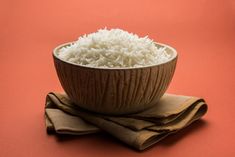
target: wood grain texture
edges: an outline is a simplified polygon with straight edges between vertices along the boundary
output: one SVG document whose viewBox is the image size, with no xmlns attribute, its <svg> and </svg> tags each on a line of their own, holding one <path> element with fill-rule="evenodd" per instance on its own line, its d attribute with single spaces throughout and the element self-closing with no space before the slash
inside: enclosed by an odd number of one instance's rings
<svg viewBox="0 0 235 157">
<path fill-rule="evenodd" d="M 175 50 L 170 47 L 166 49 L 169 54 L 174 55 L 173 59 L 163 64 L 152 66 L 140 68 L 113 69 L 91 68 L 77 65 L 73 64 L 63 61 L 56 57 L 56 51 L 64 45 L 62 45 L 55 49 L 53 54 L 54 62 L 58 77 L 64 90 L 74 103 L 83 108 L 91 111 L 106 114 L 119 115 L 124 114 L 128 114 L 138 112 L 150 107 L 156 103 L 165 92 L 173 76 L 175 70 L 177 59 L 177 55 Z"/>
</svg>

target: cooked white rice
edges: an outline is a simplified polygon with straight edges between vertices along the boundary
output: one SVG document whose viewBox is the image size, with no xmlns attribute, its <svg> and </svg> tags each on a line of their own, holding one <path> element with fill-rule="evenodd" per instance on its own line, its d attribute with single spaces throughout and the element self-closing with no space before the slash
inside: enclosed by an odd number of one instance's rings
<svg viewBox="0 0 235 157">
<path fill-rule="evenodd" d="M 159 64 L 167 61 L 171 56 L 167 54 L 164 47 L 159 48 L 155 45 L 154 41 L 148 38 L 147 36 L 143 37 L 138 37 L 138 35 L 119 29 L 113 29 L 109 30 L 105 29 L 101 29 L 97 32 L 82 36 L 75 42 L 70 45 L 63 48 L 59 50 L 58 57 L 66 61 L 77 64 L 92 67 L 113 68 L 136 67 L 140 67 Z"/>
</svg>

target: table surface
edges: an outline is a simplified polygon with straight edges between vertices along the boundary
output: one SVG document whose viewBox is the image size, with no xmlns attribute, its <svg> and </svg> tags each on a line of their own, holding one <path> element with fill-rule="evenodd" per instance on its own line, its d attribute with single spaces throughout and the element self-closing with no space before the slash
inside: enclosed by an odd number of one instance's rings
<svg viewBox="0 0 235 157">
<path fill-rule="evenodd" d="M 192 157 L 205 156 L 209 157 L 224 156 L 235 156 L 235 106 L 234 102 L 235 84 L 235 0 L 204 0 L 192 1 L 182 0 L 172 1 L 168 0 L 164 1 L 145 0 L 147 1 L 128 0 L 111 1 L 107 0 L 93 1 L 89 0 L 83 1 L 78 0 L 58 1 L 53 0 L 49 1 L 45 0 L 38 1 L 24 0 L 17 0 L 13 1 L 3 0 L 0 6 L 0 39 L 1 43 L 0 50 L 0 98 L 0 157 L 10 157 L 41 156 L 48 157 L 55 156 L 59 157 L 66 156 L 98 156 L 102 157 L 109 156 L 163 156 L 168 157 L 188 156 Z M 44 124 L 44 104 L 46 94 L 51 91 L 61 91 L 62 89 L 55 72 L 52 57 L 52 49 L 62 43 L 75 40 L 81 35 L 95 31 L 106 26 L 110 28 L 121 28 L 143 36 L 147 35 L 155 41 L 169 44 L 177 49 L 179 56 L 176 72 L 167 92 L 186 95 L 200 96 L 206 99 L 209 106 L 209 110 L 202 120 L 195 123 L 174 135 L 168 137 L 150 149 L 140 153 L 132 150 L 105 133 L 95 135 L 58 137 L 51 135 L 47 135 Z"/>
</svg>

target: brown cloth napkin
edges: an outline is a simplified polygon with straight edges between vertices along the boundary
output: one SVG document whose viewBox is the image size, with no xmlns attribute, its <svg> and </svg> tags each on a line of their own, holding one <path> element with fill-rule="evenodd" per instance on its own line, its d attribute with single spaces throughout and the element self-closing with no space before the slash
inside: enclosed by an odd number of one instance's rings
<svg viewBox="0 0 235 157">
<path fill-rule="evenodd" d="M 103 115 L 87 111 L 78 107 L 71 102 L 66 94 L 60 93 L 49 93 L 46 98 L 45 115 L 47 129 L 48 133 L 53 132 L 60 134 L 73 134 L 78 135 L 94 133 L 102 130 L 107 132 L 121 141 L 138 150 L 143 150 L 151 146 L 170 134 L 175 132 L 187 126 L 204 115 L 207 110 L 207 106 L 204 100 L 200 98 L 194 97 L 169 94 L 165 94 L 155 106 L 139 113 L 129 115 L 117 116 L 113 116 Z"/>
</svg>

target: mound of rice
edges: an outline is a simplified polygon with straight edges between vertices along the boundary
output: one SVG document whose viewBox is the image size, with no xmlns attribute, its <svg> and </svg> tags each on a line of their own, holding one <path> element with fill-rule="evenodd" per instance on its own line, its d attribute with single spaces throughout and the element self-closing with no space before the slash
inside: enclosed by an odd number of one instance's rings
<svg viewBox="0 0 235 157">
<path fill-rule="evenodd" d="M 164 47 L 159 48 L 155 45 L 154 41 L 148 38 L 147 36 L 143 37 L 138 37 L 138 35 L 119 29 L 110 29 L 112 30 L 105 29 L 101 29 L 97 31 L 97 32 L 82 36 L 75 42 L 68 46 L 64 47 L 59 51 L 58 56 L 60 59 L 73 63 L 90 67 L 115 68 L 136 67 L 140 67 L 154 65 L 162 63 L 167 61 L 171 56 L 167 54 Z"/>
</svg>

